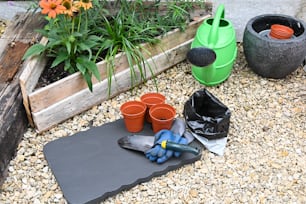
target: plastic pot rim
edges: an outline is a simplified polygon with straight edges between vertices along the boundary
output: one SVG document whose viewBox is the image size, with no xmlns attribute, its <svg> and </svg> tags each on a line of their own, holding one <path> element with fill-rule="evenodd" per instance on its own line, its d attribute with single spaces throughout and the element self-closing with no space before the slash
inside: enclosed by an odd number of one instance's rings
<svg viewBox="0 0 306 204">
<path fill-rule="evenodd" d="M 134 100 L 135 101 L 128 101 L 121 105 L 120 110 L 123 116 L 135 117 L 136 116 L 144 114 L 147 108 L 147 105 L 144 103 L 143 102 Z M 132 106 L 136 107 L 140 107 L 144 109 L 143 110 L 139 112 L 134 114 L 126 113 L 125 110 L 126 109 L 129 107 L 133 107 Z"/>
<path fill-rule="evenodd" d="M 155 103 L 150 103 L 146 102 L 146 100 L 153 99 L 153 98 L 156 99 L 160 99 L 161 103 L 165 103 L 164 102 L 166 98 L 163 94 L 152 92 L 144 94 L 140 97 L 140 100 L 148 106 L 150 105 L 151 106 L 155 105 Z"/>
<path fill-rule="evenodd" d="M 176 111 L 174 107 L 168 104 L 157 104 L 155 105 L 154 105 L 150 108 L 149 113 L 150 117 L 155 120 L 160 121 L 169 121 L 173 120 L 173 119 L 175 116 L 176 115 Z M 158 108 L 166 110 L 172 113 L 173 117 L 169 118 L 170 119 L 165 119 L 161 120 L 155 117 L 151 114 L 154 114 L 154 110 L 155 112 L 157 108 L 158 110 Z"/>
</svg>

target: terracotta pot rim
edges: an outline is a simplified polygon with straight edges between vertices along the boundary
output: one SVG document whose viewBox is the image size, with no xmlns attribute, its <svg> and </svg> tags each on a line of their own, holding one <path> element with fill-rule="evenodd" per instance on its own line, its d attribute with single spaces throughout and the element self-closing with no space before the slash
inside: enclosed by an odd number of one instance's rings
<svg viewBox="0 0 306 204">
<path fill-rule="evenodd" d="M 146 102 L 146 99 L 144 99 L 143 102 L 147 104 L 154 105 L 156 104 L 154 103 L 150 103 Z M 154 97 L 149 98 L 152 99 L 160 99 L 162 98 Z M 161 99 L 160 101 L 162 101 Z"/>
<path fill-rule="evenodd" d="M 294 30 L 288 26 L 283 25 L 279 24 L 275 24 L 271 25 L 271 28 L 270 35 L 272 38 L 281 39 L 290 39 L 294 33 Z"/>
<path fill-rule="evenodd" d="M 149 113 L 150 117 L 155 120 L 158 121 L 169 121 L 173 120 L 174 116 L 175 118 L 176 112 L 176 111 L 174 107 L 168 104 L 157 104 L 155 105 L 154 105 L 150 108 Z M 155 117 L 153 116 L 155 115 L 152 115 L 156 109 L 162 109 L 167 110 L 171 112 L 173 116 L 170 118 L 161 120 Z"/>
<path fill-rule="evenodd" d="M 140 98 L 142 102 L 148 105 L 155 105 L 155 103 L 151 103 L 145 101 L 147 100 L 152 99 L 154 98 L 155 99 L 160 99 L 161 103 L 165 103 L 164 102 L 166 98 L 163 94 L 155 92 L 148 92 L 150 93 L 143 94 Z"/>
<path fill-rule="evenodd" d="M 135 101 L 128 101 L 122 104 L 120 108 L 121 113 L 123 116 L 126 129 L 130 132 L 138 132 L 142 130 L 143 129 L 144 121 L 144 117 L 147 109 L 146 104 L 142 103 L 144 102 L 133 100 Z M 128 112 L 128 113 L 126 112 L 127 110 Z"/>
<path fill-rule="evenodd" d="M 139 101 L 133 100 L 135 101 L 128 101 L 121 105 L 120 110 L 122 114 L 122 115 L 131 117 L 140 116 L 145 113 L 145 112 L 147 108 L 146 104 L 140 101 Z M 131 106 L 137 107 L 141 107 L 143 110 L 137 113 L 133 114 L 126 113 L 125 111 L 128 107 L 132 107 Z"/>
<path fill-rule="evenodd" d="M 156 104 L 149 109 L 149 114 L 152 120 L 152 124 L 153 132 L 155 133 L 162 129 L 170 129 L 176 114 L 176 109 L 172 106 L 168 104 Z M 157 117 L 159 115 L 159 118 L 156 118 L 154 115 L 156 111 L 157 113 L 156 112 Z M 161 118 L 163 119 L 159 119 L 161 117 L 160 116 L 165 116 Z"/>
</svg>

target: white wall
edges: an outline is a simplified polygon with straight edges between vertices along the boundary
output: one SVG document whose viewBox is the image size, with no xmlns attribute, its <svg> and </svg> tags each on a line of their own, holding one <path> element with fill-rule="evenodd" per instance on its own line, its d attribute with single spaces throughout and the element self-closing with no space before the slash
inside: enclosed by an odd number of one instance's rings
<svg viewBox="0 0 306 204">
<path fill-rule="evenodd" d="M 283 14 L 292 16 L 305 21 L 306 23 L 306 0 L 211 0 L 213 3 L 213 13 L 217 9 L 218 5 L 222 3 L 225 7 L 225 18 L 231 21 L 235 27 L 237 40 L 241 42 L 243 37 L 243 33 L 245 26 L 249 19 L 258 15 L 265 14 Z"/>
<path fill-rule="evenodd" d="M 237 41 L 242 41 L 243 33 L 245 26 L 249 19 L 255 16 L 262 14 L 284 14 L 296 17 L 306 22 L 306 0 L 205 0 L 213 3 L 213 13 L 220 3 L 224 4 L 225 8 L 225 18 L 231 21 L 234 25 L 236 31 L 237 37 Z M 16 12 L 25 12 L 30 5 L 32 1 L 0 1 L 0 19 L 6 20 L 10 20 L 14 17 Z"/>
</svg>

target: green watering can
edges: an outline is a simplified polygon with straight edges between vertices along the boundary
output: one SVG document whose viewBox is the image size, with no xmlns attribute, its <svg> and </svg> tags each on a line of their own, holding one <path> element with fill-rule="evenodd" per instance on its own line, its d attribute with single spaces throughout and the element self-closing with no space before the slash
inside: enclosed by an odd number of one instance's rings
<svg viewBox="0 0 306 204">
<path fill-rule="evenodd" d="M 224 19 L 224 6 L 222 3 L 217 9 L 215 16 L 215 18 L 209 18 L 204 21 L 200 26 L 197 31 L 196 35 L 192 43 L 191 47 L 192 49 L 187 54 L 187 58 L 192 65 L 192 75 L 201 83 L 205 85 L 210 86 L 216 85 L 222 82 L 228 78 L 230 74 L 235 60 L 237 55 L 237 47 L 235 31 L 233 27 L 232 23 Z"/>
</svg>

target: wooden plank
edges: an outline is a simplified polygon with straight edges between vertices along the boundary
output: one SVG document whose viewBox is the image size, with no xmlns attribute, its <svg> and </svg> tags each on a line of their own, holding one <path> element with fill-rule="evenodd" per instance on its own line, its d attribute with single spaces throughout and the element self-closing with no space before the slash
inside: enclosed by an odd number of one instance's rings
<svg viewBox="0 0 306 204">
<path fill-rule="evenodd" d="M 42 132 L 63 121 L 69 118 L 73 115 L 80 113 L 108 99 L 117 95 L 122 92 L 129 90 L 131 88 L 130 77 L 130 71 L 131 70 L 127 69 L 115 75 L 116 81 L 113 77 L 113 81 L 111 89 L 112 94 L 108 97 L 108 84 L 107 80 L 103 80 L 103 81 L 94 85 L 94 89 L 92 94 L 88 89 L 85 89 L 52 105 L 47 108 L 35 113 L 32 113 L 34 121 L 36 121 L 36 127 L 38 132 Z M 186 53 L 190 48 L 192 39 L 183 44 L 171 49 L 164 52 L 148 60 L 148 64 L 153 67 L 155 63 L 156 65 L 155 75 L 182 61 L 185 60 Z M 151 78 L 152 76 L 150 72 L 146 73 L 147 78 Z M 80 101 L 84 101 L 81 103 L 75 103 L 75 101 Z M 138 84 L 143 83 L 139 79 Z M 85 98 L 87 100 L 81 100 Z M 140 78 L 138 74 L 138 78 Z M 74 104 L 73 106 L 70 104 Z"/>
<path fill-rule="evenodd" d="M 20 77 L 19 76 L 19 81 L 21 89 L 23 100 L 24 107 L 30 124 L 34 127 L 34 123 L 32 118 L 30 101 L 29 100 L 29 95 L 34 89 L 45 67 L 47 60 L 48 59 L 44 56 L 39 57 L 37 56 L 33 56 L 33 57 L 27 60 L 23 63 L 23 71 Z M 43 37 L 40 43 L 45 44 L 47 43 L 47 39 Z"/>
<path fill-rule="evenodd" d="M 28 122 L 23 107 L 22 101 L 22 97 L 20 91 L 16 89 L 17 92 L 19 92 L 14 101 L 11 105 L 10 109 L 5 114 L 1 115 L 1 120 L 6 122 L 0 125 L 0 182 L 0 187 L 6 177 L 7 168 L 9 164 L 11 159 L 15 156 L 17 147 L 25 132 L 28 126 Z M 17 87 L 19 86 L 14 86 Z"/>
<path fill-rule="evenodd" d="M 78 72 L 47 86 L 28 94 L 32 112 L 38 112 L 47 107 L 61 100 L 74 94 L 83 89 L 87 89 L 87 84 L 83 79 L 80 73 Z M 143 52 L 147 60 L 150 57 L 169 49 L 184 42 L 189 39 L 193 38 L 198 27 L 209 15 L 206 15 L 191 23 L 188 28 L 185 32 L 181 32 L 177 29 L 168 33 L 168 34 L 162 37 L 159 45 L 143 44 L 144 49 L 149 51 L 150 55 L 146 54 L 146 51 Z M 125 55 L 119 54 L 116 57 L 116 68 L 115 66 L 116 73 L 128 68 L 129 66 Z M 103 80 L 107 78 L 106 71 L 106 62 L 104 61 L 97 64 L 101 75 L 101 79 Z M 93 77 L 94 84 L 98 82 L 94 78 Z M 59 90 L 66 90 L 59 93 L 58 89 Z"/>
<path fill-rule="evenodd" d="M 31 108 L 29 98 L 28 96 L 33 90 L 38 81 L 39 78 L 44 69 L 45 65 L 47 59 L 43 57 L 38 60 L 31 61 L 31 62 L 26 64 L 25 68 L 25 72 L 23 72 L 21 76 L 19 81 L 21 89 L 23 100 L 24 107 L 30 124 L 34 127 L 34 123 L 32 119 Z M 31 68 L 37 68 L 35 69 L 29 69 Z"/>
<path fill-rule="evenodd" d="M 9 24 L 5 31 L 5 33 L 1 36 L 0 41 L 0 54 L 3 55 L 2 52 L 7 46 L 8 45 L 15 42 L 29 43 L 31 44 L 36 43 L 40 36 L 36 31 L 35 33 L 35 29 L 40 28 L 42 28 L 45 23 L 44 19 L 40 14 L 36 13 L 18 13 L 14 18 Z"/>
<path fill-rule="evenodd" d="M 47 61 L 45 56 L 44 55 L 42 56 L 34 56 L 30 58 L 23 63 L 23 68 L 24 70 L 19 78 L 20 81 L 24 84 L 27 91 L 32 92 L 34 89 L 39 79 L 39 78 L 45 67 L 45 65 Z M 40 43 L 44 45 L 48 42 L 47 38 L 42 38 L 40 42 Z"/>
<path fill-rule="evenodd" d="M 16 152 L 16 149 L 28 125 L 27 119 L 22 102 L 22 98 L 18 79 L 22 70 L 20 66 L 22 54 L 25 50 L 25 49 L 37 36 L 34 30 L 42 26 L 42 21 L 36 17 L 34 18 L 32 14 L 26 14 L 22 13 L 15 16 L 15 17 L 7 27 L 4 34 L 1 36 L 0 41 L 1 80 L 0 87 L 0 186 L 5 178 L 5 173 L 10 161 L 14 156 Z"/>
<path fill-rule="evenodd" d="M 12 80 L 19 69 L 22 62 L 22 57 L 26 51 L 29 47 L 29 43 L 17 42 L 12 44 L 5 49 L 3 53 L 3 57 L 0 60 L 0 83 L 10 82 Z"/>
<path fill-rule="evenodd" d="M 10 83 L 5 82 L 7 83 L 0 83 L 0 97 L 2 95 L 5 90 L 5 89 L 8 85 Z"/>
<path fill-rule="evenodd" d="M 2 86 L 0 101 L 0 186 L 6 175 L 6 169 L 10 161 L 14 156 L 16 152 L 16 149 L 28 125 L 26 114 L 25 114 L 22 102 L 22 98 L 19 85 L 18 80 L 12 80 L 11 82 L 7 82 L 6 84 Z"/>
<path fill-rule="evenodd" d="M 15 99 L 19 92 L 19 88 L 18 83 L 17 83 L 14 81 L 5 87 L 5 88 L 2 92 L 2 94 L 0 98 L 0 117 L 1 119 L 5 117 L 7 113 L 10 109 L 15 100 Z M 8 121 L 1 120 L 0 123 L 0 127 Z"/>
</svg>

